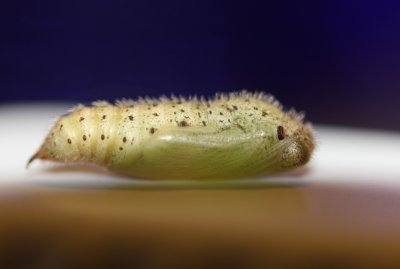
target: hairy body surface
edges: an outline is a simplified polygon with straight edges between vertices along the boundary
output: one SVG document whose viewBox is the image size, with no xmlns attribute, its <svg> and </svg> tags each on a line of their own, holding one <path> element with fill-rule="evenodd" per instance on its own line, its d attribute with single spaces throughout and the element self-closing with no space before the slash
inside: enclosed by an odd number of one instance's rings
<svg viewBox="0 0 400 269">
<path fill-rule="evenodd" d="M 262 93 L 251 93 L 244 91 L 238 93 L 222 94 L 211 100 L 192 98 L 188 99 L 180 98 L 140 99 L 136 101 L 123 100 L 114 105 L 99 101 L 88 107 L 80 106 L 58 120 L 46 138 L 38 152 L 31 157 L 29 163 L 36 158 L 64 162 L 85 161 L 108 167 L 112 171 L 134 177 L 160 179 L 197 179 L 234 178 L 275 173 L 303 165 L 309 161 L 314 148 L 314 140 L 311 125 L 303 123 L 303 117 L 293 111 L 285 112 L 279 103 L 270 96 Z"/>
</svg>

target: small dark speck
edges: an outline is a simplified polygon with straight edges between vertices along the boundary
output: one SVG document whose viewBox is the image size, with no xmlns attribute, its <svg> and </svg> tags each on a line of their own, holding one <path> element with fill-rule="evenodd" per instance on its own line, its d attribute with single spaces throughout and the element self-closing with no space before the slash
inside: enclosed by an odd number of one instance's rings
<svg viewBox="0 0 400 269">
<path fill-rule="evenodd" d="M 223 113 L 221 112 L 218 114 L 223 115 Z"/>
<path fill-rule="evenodd" d="M 184 109 L 180 109 L 181 112 L 185 112 L 185 110 Z"/>
<path fill-rule="evenodd" d="M 118 147 L 120 148 L 118 149 L 122 151 L 124 149 L 122 147 Z"/>
<path fill-rule="evenodd" d="M 252 114 L 251 112 L 249 115 L 250 117 L 254 115 Z"/>
<path fill-rule="evenodd" d="M 82 138 L 85 142 L 87 139 L 86 134 L 85 136 L 84 134 Z"/>
<path fill-rule="evenodd" d="M 106 115 L 103 115 L 102 118 L 103 120 L 106 119 Z"/>
<path fill-rule="evenodd" d="M 134 118 L 132 115 L 129 115 L 129 118 L 132 122 Z"/>
<path fill-rule="evenodd" d="M 232 106 L 234 110 L 238 110 L 238 107 L 235 105 Z"/>
<path fill-rule="evenodd" d="M 212 111 L 210 109 L 209 112 L 210 116 L 212 113 Z"/>
<path fill-rule="evenodd" d="M 153 126 L 150 130 L 150 133 L 153 134 L 154 134 L 157 129 L 156 130 Z"/>
<path fill-rule="evenodd" d="M 204 121 L 202 121 L 203 126 L 206 126 L 206 122 Z"/>
<path fill-rule="evenodd" d="M 60 131 L 63 127 L 63 124 L 60 125 Z"/>
<path fill-rule="evenodd" d="M 72 142 L 70 138 L 67 139 L 68 144 L 71 144 Z"/>
<path fill-rule="evenodd" d="M 153 116 L 159 116 L 159 114 L 157 113 L 153 113 Z"/>
<path fill-rule="evenodd" d="M 127 139 L 126 137 L 123 137 L 123 143 L 126 143 Z"/>
<path fill-rule="evenodd" d="M 268 115 L 268 113 L 264 111 L 262 113 L 263 118 L 264 117 L 267 115 Z"/>
<path fill-rule="evenodd" d="M 258 110 L 258 107 L 254 107 L 253 106 L 254 110 Z"/>
<path fill-rule="evenodd" d="M 103 133 L 101 136 L 101 140 L 104 140 L 105 139 L 105 135 Z"/>
<path fill-rule="evenodd" d="M 180 121 L 178 124 L 179 127 L 184 127 L 188 126 L 188 123 L 185 121 Z"/>
<path fill-rule="evenodd" d="M 84 117 L 80 117 L 80 121 L 79 119 L 80 122 L 84 120 L 85 118 Z"/>
<path fill-rule="evenodd" d="M 285 131 L 283 127 L 282 126 L 278 126 L 277 129 L 277 135 L 279 140 L 283 140 L 285 137 Z"/>
</svg>

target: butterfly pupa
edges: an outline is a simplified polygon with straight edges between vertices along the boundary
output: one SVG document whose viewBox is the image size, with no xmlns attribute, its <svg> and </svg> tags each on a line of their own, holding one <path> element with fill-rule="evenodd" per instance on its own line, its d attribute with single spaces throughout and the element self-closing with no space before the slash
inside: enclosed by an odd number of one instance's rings
<svg viewBox="0 0 400 269">
<path fill-rule="evenodd" d="M 137 178 L 162 179 L 224 179 L 239 178 L 270 174 L 284 171 L 307 164 L 314 150 L 314 139 L 311 125 L 303 122 L 303 116 L 291 110 L 286 112 L 282 107 L 271 95 L 242 91 L 225 94 L 217 94 L 213 99 L 176 97 L 153 99 L 147 98 L 136 100 L 121 100 L 114 105 L 104 102 L 97 102 L 88 107 L 80 106 L 58 120 L 50 131 L 40 149 L 30 158 L 28 165 L 35 159 L 51 160 L 61 162 L 89 162 L 106 167 L 114 172 Z"/>
</svg>

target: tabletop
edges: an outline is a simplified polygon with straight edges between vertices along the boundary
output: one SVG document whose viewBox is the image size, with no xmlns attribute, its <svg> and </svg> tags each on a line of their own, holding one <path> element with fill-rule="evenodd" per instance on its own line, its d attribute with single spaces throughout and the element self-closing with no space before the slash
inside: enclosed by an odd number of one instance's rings
<svg viewBox="0 0 400 269">
<path fill-rule="evenodd" d="M 0 158 L 0 213 L 2 217 L 0 225 L 0 264 L 10 264 L 28 268 L 34 265 L 42 268 L 100 267 L 175 268 L 240 268 L 291 267 L 295 268 L 328 265 L 339 268 L 369 265 L 384 266 L 399 266 L 400 260 L 397 256 L 400 243 L 400 134 L 395 132 L 315 125 L 317 149 L 309 165 L 302 169 L 268 177 L 218 181 L 168 180 L 159 181 L 125 178 L 95 166 L 85 165 L 66 165 L 35 161 L 29 169 L 24 168 L 28 158 L 40 145 L 54 119 L 65 112 L 69 104 L 17 104 L 0 106 L 0 147 L 2 151 Z"/>
</svg>

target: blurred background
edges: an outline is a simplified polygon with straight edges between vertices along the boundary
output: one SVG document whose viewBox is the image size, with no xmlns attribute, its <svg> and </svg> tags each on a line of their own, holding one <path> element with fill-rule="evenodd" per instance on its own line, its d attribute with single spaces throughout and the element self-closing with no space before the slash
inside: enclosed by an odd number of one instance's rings
<svg viewBox="0 0 400 269">
<path fill-rule="evenodd" d="M 84 103 L 100 99 L 112 101 L 121 97 L 134 98 L 142 95 L 155 96 L 172 93 L 186 95 L 190 94 L 211 95 L 217 91 L 229 91 L 242 89 L 263 90 L 274 94 L 284 105 L 306 111 L 309 120 L 317 123 L 400 130 L 400 106 L 398 102 L 400 95 L 400 4 L 395 1 L 273 1 L 247 2 L 223 1 L 108 1 L 89 0 L 85 1 L 9 1 L 1 3 L 0 14 L 0 105 L 24 102 L 55 101 Z"/>
</svg>

